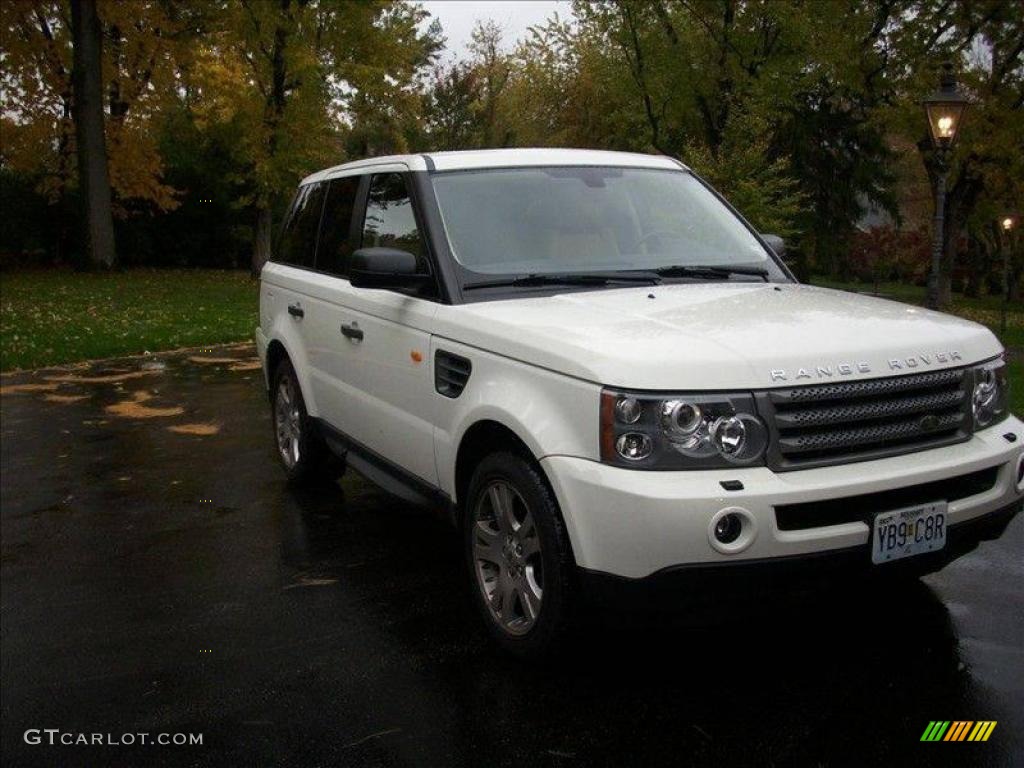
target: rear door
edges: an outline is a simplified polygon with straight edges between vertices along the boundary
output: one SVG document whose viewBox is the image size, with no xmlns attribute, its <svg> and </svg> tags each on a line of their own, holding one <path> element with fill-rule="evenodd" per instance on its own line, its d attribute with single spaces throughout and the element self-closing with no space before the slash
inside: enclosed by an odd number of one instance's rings
<svg viewBox="0 0 1024 768">
<path fill-rule="evenodd" d="M 266 264 L 261 272 L 263 311 L 269 320 L 282 323 L 282 330 L 293 347 L 297 344 L 300 348 L 291 350 L 298 368 L 307 357 L 309 342 L 307 315 L 310 308 L 311 285 L 315 278 L 314 268 L 316 255 L 317 237 L 326 189 L 324 183 L 312 183 L 300 187 L 286 216 L 271 261 Z M 308 402 L 307 406 L 313 414 L 316 409 L 315 402 Z M 301 381 L 306 381 L 305 370 L 297 372 Z"/>
<path fill-rule="evenodd" d="M 347 435 L 351 432 L 350 414 L 359 408 L 360 397 L 347 380 L 346 368 L 354 363 L 351 346 L 341 332 L 341 325 L 345 318 L 346 299 L 351 289 L 348 279 L 348 258 L 360 241 L 362 220 L 355 217 L 355 211 L 365 193 L 368 177 L 357 174 L 331 179 L 328 183 L 317 251 L 316 273 L 311 276 L 309 291 L 316 311 L 310 314 L 307 330 L 311 388 L 319 409 L 319 416 L 335 429 Z"/>
</svg>

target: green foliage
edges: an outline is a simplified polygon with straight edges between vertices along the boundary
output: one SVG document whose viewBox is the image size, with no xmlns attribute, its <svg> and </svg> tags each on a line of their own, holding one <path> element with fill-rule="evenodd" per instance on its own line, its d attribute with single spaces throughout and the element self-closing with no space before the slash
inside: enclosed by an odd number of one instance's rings
<svg viewBox="0 0 1024 768">
<path fill-rule="evenodd" d="M 880 226 L 854 233 L 848 258 L 850 274 L 859 281 L 877 285 L 882 282 L 895 281 L 913 284 L 925 282 L 931 251 L 931 239 L 928 232 L 923 230 L 898 229 L 890 226 Z"/>
<path fill-rule="evenodd" d="M 494 22 L 477 24 L 466 60 L 437 64 L 444 30 L 417 4 L 390 0 L 339 3 L 326 0 L 141 0 L 131 3 L 100 2 L 105 34 L 108 130 L 122 254 L 130 263 L 242 265 L 255 241 L 263 252 L 298 179 L 313 170 L 355 158 L 397 152 L 508 146 L 567 146 L 663 153 L 678 158 L 709 179 L 758 229 L 785 235 L 804 275 L 814 270 L 849 278 L 859 225 L 867 210 L 887 213 L 897 226 L 914 232 L 928 224 L 932 200 L 917 144 L 926 134 L 919 100 L 936 86 L 940 62 L 951 59 L 974 102 L 956 152 L 950 181 L 948 241 L 968 245 L 958 257 L 971 292 L 1000 291 L 1002 263 L 1009 263 L 1009 282 L 1018 295 L 1024 271 L 1021 237 L 1002 238 L 993 223 L 1005 213 L 1021 213 L 1024 146 L 1019 117 L 1024 99 L 1024 18 L 1016 5 L 996 0 L 834 0 L 819 3 L 748 0 L 575 0 L 571 22 L 556 14 L 517 41 L 506 40 Z M 25 0 L 0 4 L 5 95 L 0 163 L 8 189 L 35 189 L 21 207 L 24 220 L 54 222 L 44 236 L 31 236 L 14 224 L 0 228 L 0 253 L 43 248 L 58 262 L 74 251 L 76 175 L 69 97 L 67 0 Z"/>
<path fill-rule="evenodd" d="M 683 154 L 693 169 L 706 178 L 718 189 L 724 192 L 727 198 L 751 223 L 760 232 L 776 234 L 791 240 L 798 234 L 796 223 L 804 207 L 804 198 L 799 189 L 798 180 L 792 176 L 787 158 L 772 156 L 768 150 L 769 137 L 763 127 L 758 127 L 753 119 L 734 116 L 724 130 L 718 152 L 714 153 L 704 144 L 698 141 Z"/>
<path fill-rule="evenodd" d="M 88 359 L 250 339 L 257 322 L 257 282 L 241 272 L 208 270 L 142 270 L 82 274 L 61 270 L 41 270 L 0 273 L 0 370 L 31 368 Z"/>
</svg>

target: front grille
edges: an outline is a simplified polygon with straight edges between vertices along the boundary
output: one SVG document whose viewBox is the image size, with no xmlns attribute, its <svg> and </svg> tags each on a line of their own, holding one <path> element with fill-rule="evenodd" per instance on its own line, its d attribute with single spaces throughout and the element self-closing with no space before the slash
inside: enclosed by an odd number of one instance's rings
<svg viewBox="0 0 1024 768">
<path fill-rule="evenodd" d="M 965 368 L 871 380 L 810 385 L 758 393 L 758 407 L 767 421 L 772 439 L 767 461 L 773 470 L 782 471 L 871 459 L 950 444 L 968 439 L 970 432 L 970 390 Z"/>
<path fill-rule="evenodd" d="M 830 500 L 783 505 L 775 507 L 776 520 L 779 530 L 786 531 L 803 530 L 859 521 L 869 522 L 876 513 L 939 501 L 951 502 L 977 495 L 990 490 L 995 486 L 1000 468 L 996 466 L 968 474 L 928 483 L 890 490 Z"/>
</svg>

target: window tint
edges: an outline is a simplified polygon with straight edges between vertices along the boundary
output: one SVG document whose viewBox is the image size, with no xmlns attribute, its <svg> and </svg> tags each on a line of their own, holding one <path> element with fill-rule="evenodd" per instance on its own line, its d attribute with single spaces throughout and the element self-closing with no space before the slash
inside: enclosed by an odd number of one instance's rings
<svg viewBox="0 0 1024 768">
<path fill-rule="evenodd" d="M 317 237 L 326 184 L 308 184 L 300 188 L 284 225 L 278 245 L 275 261 L 302 267 L 313 268 Z"/>
<path fill-rule="evenodd" d="M 318 270 L 344 276 L 348 271 L 348 258 L 354 249 L 351 236 L 353 211 L 361 177 L 353 176 L 330 181 L 324 208 L 319 247 L 317 251 L 316 264 Z"/>
<path fill-rule="evenodd" d="M 361 247 L 390 247 L 407 251 L 416 256 L 420 271 L 429 271 L 420 235 L 416 223 L 413 208 L 404 178 L 398 174 L 373 175 L 369 189 Z"/>
</svg>

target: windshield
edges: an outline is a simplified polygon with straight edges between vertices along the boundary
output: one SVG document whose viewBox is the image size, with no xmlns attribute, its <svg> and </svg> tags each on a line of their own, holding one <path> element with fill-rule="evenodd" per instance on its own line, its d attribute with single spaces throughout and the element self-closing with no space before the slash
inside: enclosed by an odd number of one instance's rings
<svg viewBox="0 0 1024 768">
<path fill-rule="evenodd" d="M 680 265 L 728 266 L 749 265 L 774 270 L 769 255 L 743 223 L 696 178 L 686 171 L 604 167 L 540 167 L 447 172 L 431 176 L 450 245 L 457 261 L 471 271 L 488 274 L 530 274 L 657 269 Z"/>
</svg>

